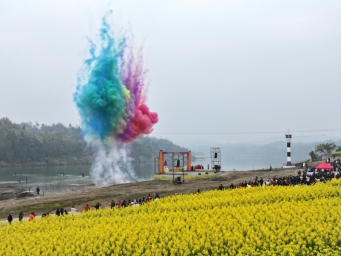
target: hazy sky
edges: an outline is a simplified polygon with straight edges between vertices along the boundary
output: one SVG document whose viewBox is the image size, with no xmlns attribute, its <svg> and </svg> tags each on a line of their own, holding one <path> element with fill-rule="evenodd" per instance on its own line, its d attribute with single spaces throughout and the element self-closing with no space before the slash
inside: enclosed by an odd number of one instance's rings
<svg viewBox="0 0 341 256">
<path fill-rule="evenodd" d="M 15 122 L 36 121 L 49 124 L 60 122 L 64 124 L 79 124 L 80 120 L 72 99 L 76 84 L 77 73 L 86 55 L 88 48 L 86 37 L 96 38 L 101 18 L 109 8 L 114 12 L 114 22 L 117 27 L 127 27 L 131 24 L 137 46 L 143 43 L 145 65 L 150 71 L 148 106 L 159 114 L 159 121 L 151 136 L 168 138 L 177 142 L 212 141 L 221 142 L 252 141 L 277 137 L 284 140 L 284 133 L 274 134 L 226 135 L 172 135 L 159 133 L 203 133 L 265 132 L 284 132 L 289 128 L 293 131 L 340 129 L 334 132 L 301 133 L 297 135 L 322 137 L 331 135 L 341 137 L 340 103 L 341 93 L 341 1 L 183 1 L 138 0 L 112 1 L 25 1 L 0 1 L 0 117 L 8 117 Z"/>
</svg>

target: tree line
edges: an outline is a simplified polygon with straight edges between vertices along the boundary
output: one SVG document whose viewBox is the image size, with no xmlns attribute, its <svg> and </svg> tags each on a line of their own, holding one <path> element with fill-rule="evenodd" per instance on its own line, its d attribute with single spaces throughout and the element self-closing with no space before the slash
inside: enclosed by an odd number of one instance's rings
<svg viewBox="0 0 341 256">
<path fill-rule="evenodd" d="M 315 150 L 311 151 L 309 154 L 312 160 L 316 159 L 321 155 L 328 155 L 332 153 L 333 152 L 337 152 L 341 151 L 341 146 L 337 146 L 335 143 L 331 142 L 329 143 L 322 143 L 315 146 Z"/>
<path fill-rule="evenodd" d="M 86 141 L 82 138 L 82 131 L 81 127 L 72 125 L 66 126 L 60 123 L 49 125 L 29 122 L 17 124 L 5 117 L 0 119 L 0 167 L 12 165 L 44 165 L 67 164 L 74 164 L 91 163 L 93 155 L 96 150 L 92 147 L 87 145 Z M 151 161 L 157 156 L 160 149 L 167 151 L 187 151 L 189 150 L 176 145 L 170 141 L 165 139 L 159 139 L 146 136 L 142 136 L 127 146 L 128 155 L 135 161 Z"/>
<path fill-rule="evenodd" d="M 86 143 L 80 136 L 81 129 L 78 127 L 65 127 L 61 124 L 54 125 L 50 126 L 46 125 L 41 125 L 29 123 L 15 124 L 5 117 L 0 119 L 0 166 L 30 163 L 39 165 L 42 164 L 53 164 L 57 161 L 63 163 L 67 163 L 74 160 L 76 162 L 85 157 L 89 157 L 89 152 L 86 151 Z"/>
<path fill-rule="evenodd" d="M 152 137 L 147 136 L 143 136 L 138 138 L 129 145 L 128 149 L 130 152 L 128 153 L 131 157 L 137 161 L 150 161 L 159 155 L 159 151 L 162 150 L 168 152 L 185 152 L 189 150 L 187 148 L 181 147 L 166 139 L 160 139 Z M 170 155 L 166 155 L 165 158 L 166 160 L 170 161 L 171 157 Z M 193 160 L 195 158 L 192 156 Z"/>
</svg>

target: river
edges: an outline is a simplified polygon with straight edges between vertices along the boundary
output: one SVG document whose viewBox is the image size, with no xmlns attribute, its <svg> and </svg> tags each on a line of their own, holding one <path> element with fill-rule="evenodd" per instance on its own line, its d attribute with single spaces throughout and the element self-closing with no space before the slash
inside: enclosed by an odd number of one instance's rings
<svg viewBox="0 0 341 256">
<path fill-rule="evenodd" d="M 19 189 L 23 191 L 28 191 L 35 192 L 38 185 L 42 194 L 50 194 L 59 192 L 76 190 L 85 188 L 94 187 L 93 181 L 90 175 L 91 165 L 69 165 L 67 166 L 39 166 L 7 168 L 0 168 L 0 187 L 11 186 Z M 147 163 L 143 163 L 133 164 L 136 175 L 139 180 L 150 180 L 154 178 L 154 163 L 149 162 Z"/>
<path fill-rule="evenodd" d="M 48 194 L 94 187 L 93 181 L 90 173 L 91 165 L 69 165 L 67 166 L 41 166 L 6 168 L 0 168 L 0 187 L 9 186 L 15 187 L 23 191 L 28 191 L 35 192 L 38 185 L 40 187 L 41 193 Z M 268 168 L 271 164 L 274 167 L 279 167 L 283 164 L 278 160 L 269 160 L 265 161 L 260 159 L 226 159 L 222 163 L 222 171 L 239 170 L 248 170 Z M 148 162 L 146 163 L 136 163 L 132 165 L 138 179 L 139 180 L 150 180 L 154 178 L 154 162 Z M 206 169 L 208 164 L 212 167 L 211 164 L 210 159 L 200 159 L 193 163 L 193 165 L 202 164 Z"/>
</svg>

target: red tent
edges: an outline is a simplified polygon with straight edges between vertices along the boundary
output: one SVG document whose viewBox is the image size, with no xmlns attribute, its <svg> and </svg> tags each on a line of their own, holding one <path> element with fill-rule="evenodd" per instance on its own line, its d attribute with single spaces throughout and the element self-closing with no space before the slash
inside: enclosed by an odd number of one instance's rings
<svg viewBox="0 0 341 256">
<path fill-rule="evenodd" d="M 322 169 L 329 170 L 334 169 L 333 166 L 330 165 L 325 162 L 322 162 L 322 163 L 316 166 L 315 169 Z"/>
</svg>

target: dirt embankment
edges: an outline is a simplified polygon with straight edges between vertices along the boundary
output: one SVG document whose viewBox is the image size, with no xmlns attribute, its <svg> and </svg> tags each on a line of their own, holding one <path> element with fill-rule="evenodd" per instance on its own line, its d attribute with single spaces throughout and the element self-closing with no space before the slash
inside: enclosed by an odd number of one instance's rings
<svg viewBox="0 0 341 256">
<path fill-rule="evenodd" d="M 0 188 L 0 201 L 9 199 L 14 198 L 18 197 L 17 196 L 20 192 L 20 190 L 18 189 L 16 189 L 10 186 L 6 186 L 8 187 L 4 187 Z"/>
</svg>

